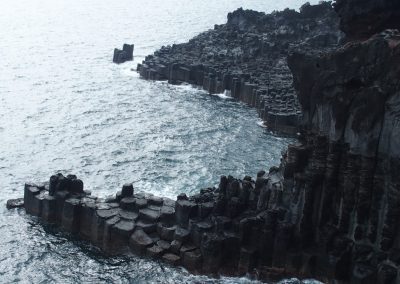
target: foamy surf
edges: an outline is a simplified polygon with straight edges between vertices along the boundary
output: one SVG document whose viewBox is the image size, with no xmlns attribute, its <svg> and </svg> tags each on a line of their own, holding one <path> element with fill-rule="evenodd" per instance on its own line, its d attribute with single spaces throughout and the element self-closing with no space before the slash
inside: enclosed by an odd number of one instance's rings
<svg viewBox="0 0 400 284">
<path fill-rule="evenodd" d="M 264 122 L 263 120 L 260 120 L 256 122 L 257 125 L 264 128 L 268 128 L 267 127 Z"/>
<path fill-rule="evenodd" d="M 213 94 L 211 95 L 216 96 L 222 99 L 227 100 L 232 100 L 233 98 L 231 96 L 231 92 L 229 90 L 225 90 L 224 93 Z"/>
<path fill-rule="evenodd" d="M 140 76 L 138 72 L 137 72 L 135 68 L 131 67 L 127 68 L 126 67 L 123 69 L 121 69 L 121 74 L 125 76 L 134 77 L 136 78 Z"/>
</svg>

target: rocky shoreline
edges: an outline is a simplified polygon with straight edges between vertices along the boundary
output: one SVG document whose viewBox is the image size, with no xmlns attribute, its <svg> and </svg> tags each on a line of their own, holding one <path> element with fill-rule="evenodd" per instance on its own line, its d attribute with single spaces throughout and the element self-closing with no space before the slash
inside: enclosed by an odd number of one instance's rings
<svg viewBox="0 0 400 284">
<path fill-rule="evenodd" d="M 216 25 L 213 29 L 200 34 L 186 43 L 163 47 L 152 55 L 147 56 L 143 62 L 137 66 L 137 70 L 143 78 L 151 80 L 166 80 L 173 84 L 189 83 L 200 87 L 212 94 L 228 91 L 233 98 L 255 107 L 264 123 L 269 129 L 281 135 L 295 136 L 299 130 L 301 111 L 293 86 L 293 78 L 287 64 L 287 55 L 297 50 L 307 51 L 311 53 L 318 53 L 330 50 L 336 47 L 342 37 L 339 27 L 339 19 L 329 2 L 316 5 L 305 4 L 301 7 L 300 12 L 288 9 L 270 14 L 240 9 L 228 14 L 227 23 L 223 25 Z"/>
<path fill-rule="evenodd" d="M 84 191 L 82 182 L 75 176 L 53 175 L 46 184 L 25 184 L 24 203 L 20 200 L 10 201 L 8 205 L 23 206 L 28 214 L 40 216 L 43 221 L 60 225 L 64 230 L 81 236 L 111 254 L 132 252 L 139 255 L 161 259 L 172 265 L 180 265 L 192 272 L 214 275 L 248 275 L 261 280 L 277 280 L 285 277 L 314 278 L 327 283 L 363 283 L 394 284 L 400 282 L 400 81 L 400 32 L 385 28 L 397 28 L 398 22 L 392 20 L 400 12 L 400 3 L 393 0 L 373 1 L 338 0 L 335 7 L 346 35 L 345 45 L 321 49 L 291 49 L 287 62 L 302 111 L 300 124 L 301 134 L 298 142 L 288 146 L 279 166 L 258 173 L 255 181 L 250 176 L 239 179 L 228 176 L 222 176 L 218 188 L 208 188 L 193 196 L 180 195 L 174 200 L 134 192 L 133 185 L 127 183 L 114 197 L 106 199 L 93 197 L 90 192 Z M 168 67 L 159 61 L 169 54 L 192 54 L 188 43 L 148 57 L 139 70 L 145 78 L 190 82 L 195 70 L 175 63 Z M 202 73 L 203 86 L 212 93 L 224 82 L 231 86 L 232 95 L 254 102 L 258 92 L 243 91 L 248 81 L 228 79 L 208 70 Z M 259 13 L 239 10 L 228 16 L 228 22 L 247 28 L 246 19 L 258 19 Z M 308 10 L 313 12 L 313 6 L 303 6 L 301 14 Z M 164 66 L 164 71 L 154 71 L 155 66 Z M 320 4 L 318 9 L 326 10 L 327 4 Z M 228 27 L 215 27 L 217 31 Z"/>
</svg>

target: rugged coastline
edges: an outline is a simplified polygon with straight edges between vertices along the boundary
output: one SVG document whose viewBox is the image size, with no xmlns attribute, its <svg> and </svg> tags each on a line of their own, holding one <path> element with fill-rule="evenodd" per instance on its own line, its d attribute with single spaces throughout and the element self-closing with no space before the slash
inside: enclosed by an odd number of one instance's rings
<svg viewBox="0 0 400 284">
<path fill-rule="evenodd" d="M 297 50 L 317 53 L 331 50 L 337 46 L 343 36 L 339 29 L 339 20 L 330 3 L 324 2 L 318 5 L 312 5 L 306 4 L 301 7 L 300 12 L 288 9 L 270 14 L 240 9 L 228 14 L 227 23 L 223 25 L 216 25 L 213 29 L 200 34 L 186 43 L 163 47 L 152 55 L 147 56 L 143 62 L 137 66 L 137 70 L 143 78 L 153 80 L 167 80 L 171 84 L 189 83 L 200 87 L 210 93 L 223 93 L 226 89 L 233 98 L 255 107 L 264 123 L 269 129 L 281 135 L 295 136 L 298 131 L 301 117 L 301 109 L 292 84 L 293 78 L 287 64 L 287 55 Z"/>
<path fill-rule="evenodd" d="M 250 176 L 239 179 L 223 176 L 218 187 L 205 189 L 195 196 L 179 195 L 176 201 L 134 192 L 133 185 L 127 183 L 115 197 L 106 199 L 96 198 L 83 189 L 83 183 L 75 176 L 52 176 L 46 184 L 25 184 L 24 207 L 28 214 L 39 216 L 46 222 L 59 224 L 64 230 L 80 235 L 111 254 L 127 252 L 128 248 L 136 254 L 159 258 L 173 265 L 181 265 L 195 273 L 241 275 L 249 274 L 260 279 L 274 280 L 287 276 L 312 277 L 328 283 L 396 283 L 400 282 L 399 231 L 400 180 L 399 176 L 400 144 L 400 33 L 396 30 L 381 30 L 374 28 L 374 21 L 365 26 L 353 25 L 351 9 L 357 10 L 357 17 L 368 23 L 368 15 L 381 14 L 381 26 L 390 29 L 393 17 L 400 9 L 394 1 L 381 1 L 378 8 L 370 1 L 369 6 L 349 0 L 337 2 L 335 8 L 340 17 L 348 43 L 338 48 L 330 47 L 320 52 L 316 50 L 291 50 L 288 62 L 302 112 L 301 125 L 302 134 L 298 143 L 290 145 L 282 157 L 281 166 L 271 168 L 268 173 L 260 171 L 254 181 Z M 182 76 L 191 79 L 192 69 L 172 64 L 168 72 L 172 84 Z M 246 81 L 225 81 L 240 85 L 239 96 L 235 86 L 231 91 L 234 97 L 256 100 L 258 92 L 246 92 Z M 156 79 L 156 73 L 143 65 L 138 68 L 145 78 Z M 220 84 L 217 75 L 205 84 L 202 80 L 211 93 Z M 155 57 L 146 58 L 146 62 L 156 61 Z M 363 40 L 355 36 L 362 33 Z"/>
</svg>

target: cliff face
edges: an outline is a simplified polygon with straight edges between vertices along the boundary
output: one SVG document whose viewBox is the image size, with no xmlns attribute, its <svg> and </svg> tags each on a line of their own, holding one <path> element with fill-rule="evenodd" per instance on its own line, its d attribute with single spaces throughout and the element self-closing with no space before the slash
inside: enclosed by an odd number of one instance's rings
<svg viewBox="0 0 400 284">
<path fill-rule="evenodd" d="M 341 18 L 340 28 L 346 33 L 348 39 L 366 39 L 376 33 L 378 33 L 386 29 L 400 29 L 400 2 L 396 0 L 360 0 L 356 1 L 340 0 L 336 0 L 335 9 Z"/>
<path fill-rule="evenodd" d="M 363 42 L 349 44 L 335 52 L 317 57 L 295 54 L 289 58 L 289 65 L 293 73 L 295 84 L 303 110 L 303 123 L 305 138 L 301 147 L 293 147 L 292 152 L 305 149 L 308 160 L 303 170 L 294 172 L 293 177 L 296 190 L 301 191 L 310 198 L 305 200 L 299 233 L 306 236 L 306 241 L 324 246 L 326 252 L 342 251 L 339 260 L 349 265 L 334 278 L 378 283 L 377 273 L 382 269 L 391 271 L 391 281 L 395 281 L 397 272 L 398 260 L 395 256 L 399 248 L 398 218 L 400 211 L 400 150 L 400 34 L 396 31 L 386 31 Z M 289 151 L 288 160 L 293 159 Z M 302 229 L 303 222 L 306 229 Z"/>
<path fill-rule="evenodd" d="M 326 2 L 314 6 L 307 4 L 303 5 L 299 12 L 289 9 L 269 14 L 248 10 L 239 9 L 228 14 L 227 24 L 221 25 L 216 25 L 214 29 L 200 34 L 186 43 L 164 47 L 147 57 L 138 67 L 138 71 L 143 78 L 154 80 L 167 80 L 171 83 L 178 84 L 184 82 L 200 86 L 210 93 L 221 93 L 226 90 L 230 91 L 232 97 L 255 107 L 269 129 L 285 134 L 294 134 L 298 131 L 297 127 L 300 115 L 300 108 L 292 85 L 293 79 L 286 60 L 288 54 L 298 50 L 306 51 L 312 53 L 326 51 L 336 47 L 342 35 L 338 28 L 339 20 L 330 3 Z"/>
<path fill-rule="evenodd" d="M 292 210 L 292 214 L 300 216 L 299 220 L 291 219 L 297 226 L 296 233 L 303 244 L 307 243 L 326 255 L 331 269 L 328 278 L 354 283 L 396 283 L 400 282 L 399 273 L 400 232 L 399 228 L 400 202 L 400 33 L 396 30 L 380 31 L 381 27 L 397 27 L 398 21 L 393 22 L 393 17 L 399 12 L 398 4 L 393 1 L 349 1 L 338 1 L 336 8 L 341 16 L 341 24 L 348 40 L 363 38 L 377 31 L 381 32 L 364 41 L 350 42 L 334 52 L 316 56 L 294 53 L 288 60 L 303 113 L 302 125 L 304 137 L 301 145 L 290 146 L 282 167 L 285 173 L 285 181 L 296 194 L 290 198 L 292 204 L 297 194 L 305 199 L 300 204 L 299 214 Z M 379 21 L 369 16 L 376 11 Z"/>
<path fill-rule="evenodd" d="M 396 122 L 398 119 L 396 109 L 398 101 L 399 81 L 399 49 L 400 37 L 398 31 L 388 30 L 360 43 L 351 43 L 333 53 L 318 57 L 296 54 L 292 55 L 289 59 L 289 65 L 294 75 L 294 83 L 299 93 L 299 99 L 302 106 L 304 119 L 303 124 L 307 130 L 327 136 L 330 141 L 349 144 L 349 151 L 354 154 L 373 158 L 380 154 L 390 156 L 399 154 L 394 145 L 390 145 L 389 141 L 399 141 L 399 135 Z"/>
</svg>

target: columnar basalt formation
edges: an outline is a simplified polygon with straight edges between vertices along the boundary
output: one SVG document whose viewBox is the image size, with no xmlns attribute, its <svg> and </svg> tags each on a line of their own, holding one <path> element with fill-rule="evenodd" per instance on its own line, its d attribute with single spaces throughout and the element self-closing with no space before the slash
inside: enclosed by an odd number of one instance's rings
<svg viewBox="0 0 400 284">
<path fill-rule="evenodd" d="M 161 259 L 172 265 L 182 265 L 193 273 L 240 275 L 250 273 L 261 278 L 276 276 L 281 277 L 286 273 L 292 276 L 292 271 L 283 269 L 280 265 L 285 263 L 286 249 L 290 243 L 292 225 L 284 221 L 285 210 L 279 205 L 282 201 L 283 186 L 281 172 L 279 168 L 271 168 L 269 175 L 263 171 L 258 173 L 256 182 L 248 176 L 241 180 L 228 176 L 221 177 L 219 188 L 209 188 L 201 190 L 199 194 L 189 197 L 184 194 L 179 195 L 176 201 L 147 194 L 135 192 L 132 184 L 125 184 L 115 196 L 103 199 L 92 196 L 90 192 L 83 190 L 83 182 L 73 175 L 64 176 L 60 174 L 51 177 L 49 182 L 37 184 L 27 183 L 24 189 L 24 208 L 28 214 L 39 217 L 45 222 L 59 225 L 62 230 L 75 234 L 93 243 L 109 254 L 133 253 L 151 258 Z M 279 267 L 273 269 L 269 266 Z"/>
<path fill-rule="evenodd" d="M 139 64 L 137 70 L 143 78 L 154 80 L 167 80 L 175 85 L 184 82 L 196 85 L 211 93 L 221 93 L 226 90 L 230 91 L 232 97 L 255 107 L 269 129 L 281 134 L 296 134 L 301 112 L 292 84 L 292 76 L 286 61 L 287 55 L 296 50 L 315 52 L 322 52 L 336 47 L 342 35 L 338 28 L 339 20 L 330 3 L 326 2 L 315 6 L 305 4 L 298 12 L 287 9 L 281 12 L 276 12 L 267 15 L 259 12 L 240 9 L 228 14 L 227 24 L 221 25 L 216 25 L 214 29 L 203 33 L 193 38 L 187 43 L 163 47 L 152 55 L 146 57 L 142 64 Z"/>
<path fill-rule="evenodd" d="M 122 50 L 115 48 L 114 51 L 113 58 L 113 62 L 119 64 L 123 63 L 127 61 L 132 61 L 133 59 L 133 57 L 134 45 L 124 44 Z"/>
<path fill-rule="evenodd" d="M 189 197 L 184 194 L 179 195 L 176 201 L 134 192 L 132 184 L 126 184 L 115 197 L 104 199 L 93 197 L 83 189 L 83 183 L 74 176 L 54 175 L 46 185 L 25 184 L 24 205 L 27 214 L 39 216 L 45 221 L 58 224 L 65 230 L 79 235 L 111 254 L 130 251 L 143 256 L 162 259 L 172 265 L 182 265 L 194 273 L 240 275 L 249 274 L 260 279 L 278 279 L 289 276 L 310 277 L 329 283 L 400 284 L 400 59 L 400 33 L 396 30 L 385 30 L 363 41 L 352 41 L 334 51 L 318 54 L 294 52 L 289 56 L 288 65 L 293 74 L 294 84 L 303 113 L 301 125 L 302 133 L 298 142 L 290 146 L 282 157 L 280 166 L 271 168 L 268 173 L 260 171 L 255 180 L 247 176 L 242 179 L 222 176 L 218 188 L 202 189 L 199 194 Z M 359 1 L 349 0 L 339 4 L 358 10 Z M 229 19 L 240 27 L 248 28 L 241 17 L 235 20 Z M 19 199 L 8 202 L 9 207 L 23 205 Z M 391 26 L 391 14 L 399 11 L 391 10 L 384 27 Z M 178 67 L 180 73 L 190 77 L 191 72 Z M 346 17 L 352 13 L 343 13 L 344 23 L 352 23 Z M 257 13 L 250 17 L 257 23 Z M 393 9 L 389 4 L 381 8 Z M 357 16 L 369 16 L 368 12 Z"/>
<path fill-rule="evenodd" d="M 293 72 L 296 88 L 299 92 L 299 99 L 303 110 L 305 138 L 301 146 L 289 148 L 288 160 L 306 151 L 306 159 L 301 159 L 305 165 L 302 171 L 296 170 L 288 175 L 293 177 L 293 190 L 300 193 L 303 199 L 298 230 L 299 242 L 304 245 L 303 250 L 317 245 L 322 254 L 317 262 L 330 261 L 331 269 L 326 272 L 329 278 L 341 279 L 355 283 L 400 283 L 399 271 L 400 233 L 399 229 L 400 205 L 400 36 L 399 31 L 387 30 L 363 42 L 350 43 L 335 52 L 317 57 L 294 53 L 289 59 L 289 66 Z"/>
</svg>

